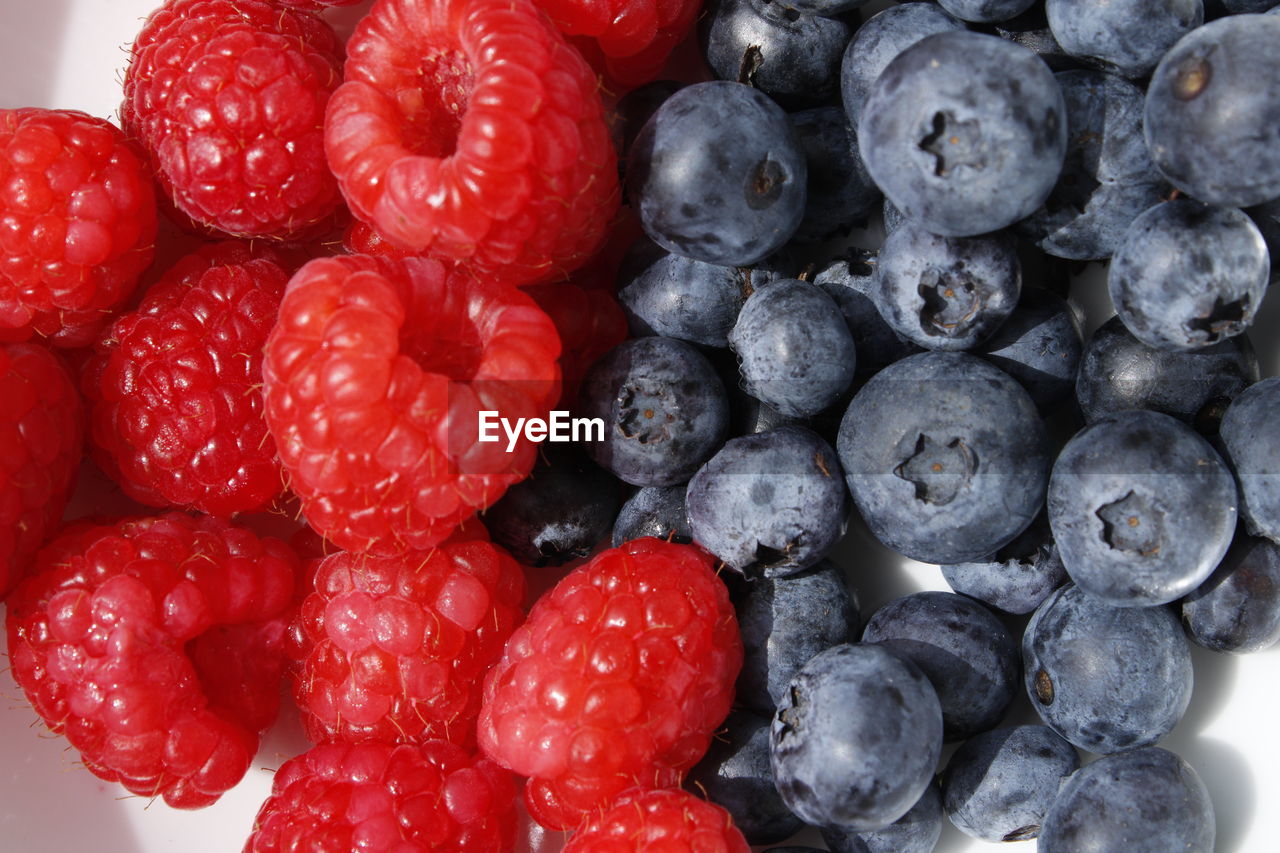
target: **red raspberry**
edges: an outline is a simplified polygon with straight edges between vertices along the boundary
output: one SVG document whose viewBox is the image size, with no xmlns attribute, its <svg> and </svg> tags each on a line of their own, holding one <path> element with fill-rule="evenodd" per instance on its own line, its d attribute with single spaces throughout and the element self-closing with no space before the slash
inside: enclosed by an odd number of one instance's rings
<svg viewBox="0 0 1280 853">
<path fill-rule="evenodd" d="M 749 853 L 750 847 L 726 810 L 680 789 L 637 790 L 622 795 L 602 813 L 591 816 L 572 836 L 562 853 L 737 853 Z"/>
<path fill-rule="evenodd" d="M 530 779 L 524 792 L 531 816 L 553 830 L 570 828 L 630 787 L 672 787 L 705 752 L 714 731 L 728 713 L 742 659 L 741 639 L 725 586 L 715 573 L 713 559 L 698 548 L 641 538 L 601 553 L 565 577 L 535 604 L 524 624 L 511 636 L 501 661 L 488 675 L 478 729 L 479 744 L 492 759 Z"/>
<path fill-rule="evenodd" d="M 84 390 L 92 403 L 91 432 L 103 469 L 114 477 L 129 496 L 146 505 L 188 507 L 223 517 L 267 507 L 283 489 L 283 474 L 263 416 L 262 349 L 276 318 L 289 275 L 272 259 L 242 243 L 229 242 L 204 248 L 180 261 L 148 291 L 138 309 L 119 318 L 99 342 L 84 375 Z"/>
<path fill-rule="evenodd" d="M 134 44 L 124 86 L 123 120 L 147 150 L 160 183 L 178 209 L 196 222 L 236 236 L 284 239 L 310 231 L 332 214 L 341 199 L 323 158 L 323 115 L 328 98 L 340 81 L 341 48 L 330 26 L 311 14 L 282 9 L 258 0 L 169 0 L 148 18 Z"/>
<path fill-rule="evenodd" d="M 487 759 L 470 756 L 458 746 L 444 741 L 429 741 L 421 745 L 373 743 L 320 745 L 285 763 L 276 774 L 271 795 L 259 811 L 243 853 L 427 853 L 505 853 L 514 849 L 517 817 L 515 781 L 509 773 Z"/>
<path fill-rule="evenodd" d="M 84 428 L 81 399 L 65 367 L 53 353 L 34 343 L 0 344 L 0 598 L 26 574 L 27 566 L 61 519 L 81 458 Z"/>
<path fill-rule="evenodd" d="M 502 654 L 504 643 L 523 617 L 524 576 L 522 568 L 502 549 L 486 541 L 449 541 L 434 549 L 382 558 L 340 552 L 326 557 L 316 566 L 312 592 L 305 597 L 295 630 L 303 662 L 294 687 L 308 735 L 313 741 L 348 741 L 419 742 L 437 737 L 474 747 L 474 721 L 480 707 L 482 678 Z"/>
<path fill-rule="evenodd" d="M 33 109 L 0 109 L 0 337 L 17 341 L 38 333 L 60 346 L 76 347 L 88 344 L 110 311 L 126 301 L 153 257 L 157 226 L 157 210 L 151 180 L 141 158 L 120 130 L 107 122 L 76 111 Z"/>
<path fill-rule="evenodd" d="M 431 260 L 348 256 L 310 261 L 290 280 L 277 324 L 268 341 L 263 369 L 267 422 L 310 525 L 340 548 L 388 555 L 435 546 L 477 510 L 491 505 L 510 485 L 528 475 L 537 447 L 523 438 L 510 454 L 505 442 L 477 443 L 480 410 L 493 410 L 510 419 L 545 416 L 559 394 L 558 341 L 553 324 L 526 294 L 497 281 L 476 279 Z"/>
<path fill-rule="evenodd" d="M 594 73 L 529 0 L 379 0 L 349 41 L 346 80 L 331 99 L 326 120 L 326 151 L 352 212 L 402 248 L 464 263 L 480 276 L 498 276 L 517 284 L 553 278 L 582 264 L 599 245 L 618 202 L 617 165 Z"/>
<path fill-rule="evenodd" d="M 535 0 L 565 35 L 580 37 L 573 39 L 590 62 L 620 85 L 629 89 L 657 78 L 673 49 L 689 35 L 703 6 L 700 0 L 552 0 Z"/>
<path fill-rule="evenodd" d="M 526 291 L 549 316 L 557 328 L 563 349 L 561 357 L 563 390 L 558 408 L 571 408 L 576 401 L 582 379 L 589 368 L 598 358 L 629 337 L 626 317 L 612 292 L 608 290 L 583 288 L 572 282 L 531 285 Z"/>
<path fill-rule="evenodd" d="M 257 748 L 259 733 L 273 721 L 278 707 L 285 627 L 282 614 L 290 602 L 298 560 L 285 544 L 211 518 L 173 513 L 120 522 L 113 526 L 73 525 L 40 553 L 35 573 L 18 587 L 8 601 L 7 626 L 13 676 L 50 730 L 66 736 L 89 770 L 107 781 L 120 781 L 130 792 L 147 797 L 162 796 L 172 807 L 193 808 L 210 804 L 243 777 Z"/>
</svg>

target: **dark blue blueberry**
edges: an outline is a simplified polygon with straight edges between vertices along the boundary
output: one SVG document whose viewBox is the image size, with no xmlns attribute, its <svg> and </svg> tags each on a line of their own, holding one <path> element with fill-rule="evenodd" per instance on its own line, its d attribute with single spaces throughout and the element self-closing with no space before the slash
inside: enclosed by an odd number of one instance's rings
<svg viewBox="0 0 1280 853">
<path fill-rule="evenodd" d="M 673 486 L 655 486 L 641 488 L 625 501 L 618 512 L 614 523 L 611 543 L 614 547 L 636 538 L 651 537 L 682 543 L 692 542 L 692 534 L 688 524 L 685 508 L 685 483 Z"/>
<path fill-rule="evenodd" d="M 1260 377 L 1257 357 L 1245 334 L 1199 350 L 1186 352 L 1153 349 L 1137 340 L 1118 317 L 1113 317 L 1097 329 L 1086 344 L 1076 382 L 1076 398 L 1086 422 L 1092 423 L 1128 409 L 1146 409 L 1163 412 L 1192 425 L 1203 434 L 1216 434 L 1222 416 L 1231 400 Z"/>
<path fill-rule="evenodd" d="M 1280 641 L 1280 544 L 1268 539 L 1240 533 L 1223 561 L 1208 580 L 1182 601 L 1182 619 L 1188 634 L 1198 645 L 1220 652 L 1249 653 L 1268 649 Z"/>
<path fill-rule="evenodd" d="M 899 335 L 929 350 L 969 350 L 989 337 L 1013 311 L 1018 302 L 1022 280 L 1015 240 L 1008 232 L 968 238 L 947 238 L 931 233 L 915 221 L 902 222 L 885 240 L 879 252 L 876 288 L 871 292 L 881 316 Z"/>
<path fill-rule="evenodd" d="M 1029 395 L 1014 379 L 982 359 L 963 353 L 925 352 L 905 358 L 877 373 L 855 396 L 842 421 L 837 446 L 854 501 L 872 533 L 884 544 L 913 559 L 941 564 L 983 559 L 1008 543 L 1032 522 L 1043 502 L 1050 462 L 1046 431 Z"/>
<path fill-rule="evenodd" d="M 1247 388 L 1228 406 L 1222 420 L 1219 433 L 1226 456 L 1234 471 L 1240 488 L 1240 514 L 1248 532 L 1280 541 L 1280 425 L 1280 377 L 1270 377 Z"/>
<path fill-rule="evenodd" d="M 912 45 L 893 59 L 874 83 L 856 129 L 867 170 L 887 197 L 908 217 L 933 233 L 953 237 L 973 236 L 1000 230 L 1033 213 L 1048 197 L 1062 169 L 1067 145 L 1067 124 L 1063 95 L 1050 69 L 1030 50 L 997 37 L 966 30 L 934 34 Z"/>
<path fill-rule="evenodd" d="M 934 691 L 927 678 L 908 661 L 877 645 L 845 644 L 828 649 L 809 660 L 792 681 L 773 719 L 771 734 L 771 761 L 776 785 L 788 807 L 809 824 L 851 831 L 880 830 L 905 815 L 930 785 L 942 748 L 942 714 Z"/>
<path fill-rule="evenodd" d="M 1175 186 L 1204 203 L 1236 207 L 1256 206 L 1280 197 L 1280 58 L 1280 17 L 1273 15 L 1234 15 L 1210 22 L 1181 38 L 1160 60 L 1148 85 L 1144 116 L 1145 136 L 1155 164 Z"/>
<path fill-rule="evenodd" d="M 709 0 L 700 23 L 699 37 L 707 64 L 717 78 L 750 84 L 789 109 L 813 106 L 829 101 L 838 90 L 841 58 L 851 35 L 850 27 L 842 20 L 805 13 L 789 3 L 766 0 Z"/>
<path fill-rule="evenodd" d="M 717 732 L 703 758 L 690 771 L 685 784 L 692 790 L 701 790 L 708 799 L 726 809 L 748 842 L 755 845 L 771 844 L 788 839 L 803 827 L 803 821 L 789 810 L 776 789 L 770 763 L 770 731 L 772 708 L 766 713 L 740 709 L 731 712 Z"/>
<path fill-rule="evenodd" d="M 856 353 L 855 383 L 860 384 L 884 367 L 911 354 L 919 352 L 921 348 L 900 336 L 883 318 L 873 299 L 876 282 L 877 252 L 850 248 L 845 254 L 829 262 L 816 271 L 812 280 L 830 296 L 840 308 L 854 341 Z"/>
<path fill-rule="evenodd" d="M 581 396 L 584 416 L 604 419 L 604 441 L 585 442 L 586 450 L 596 462 L 626 482 L 639 486 L 673 485 L 687 481 L 721 444 L 728 429 L 728 407 L 724 387 L 710 363 L 690 344 L 672 338 L 648 337 L 624 342 L 599 359 L 585 376 Z"/>
<path fill-rule="evenodd" d="M 1080 430 L 1063 448 L 1054 465 L 1048 489 L 1047 512 L 1056 545 L 1067 573 L 1082 590 L 1115 607 L 1145 607 L 1172 602 L 1197 588 L 1221 561 L 1235 532 L 1237 517 L 1237 488 L 1231 472 L 1207 440 L 1179 420 L 1157 412 L 1136 410 L 1117 414 Z"/>
<path fill-rule="evenodd" d="M 867 172 L 858 149 L 856 137 L 845 120 L 843 111 L 837 106 L 825 106 L 788 114 L 806 158 L 808 179 L 806 212 L 793 239 L 800 242 L 819 242 L 848 230 L 853 223 L 866 219 L 881 200 L 881 194 Z"/>
<path fill-rule="evenodd" d="M 613 526 L 622 498 L 622 488 L 617 479 L 592 462 L 575 445 L 544 445 L 541 459 L 528 478 L 510 487 L 499 501 L 485 511 L 484 522 L 493 540 L 507 549 L 522 563 L 535 566 L 559 565 L 573 559 L 589 556 Z"/>
<path fill-rule="evenodd" d="M 649 238 L 673 252 L 710 263 L 746 267 L 777 251 L 792 237 L 804 214 L 807 166 L 785 112 L 763 92 L 731 81 L 708 81 L 687 86 L 668 98 L 648 120 L 633 144 L 627 169 L 627 185 L 630 199 Z"/>
<path fill-rule="evenodd" d="M 1083 348 L 1083 342 L 1079 319 L 1071 305 L 1064 299 L 1039 287 L 1023 289 L 1017 306 L 1008 318 L 989 338 L 976 348 L 975 352 L 996 365 L 1019 381 L 1042 412 L 1047 412 L 1072 396 Z"/>
<path fill-rule="evenodd" d="M 1178 756 L 1157 746 L 1107 756 L 1081 769 L 1065 783 L 1045 821 L 1037 846 L 1038 853 L 1093 853 L 1097 851 L 1124 851 L 1128 853 L 1213 853 L 1215 840 L 1215 815 L 1209 793 L 1195 770 Z"/>
<path fill-rule="evenodd" d="M 1055 75 L 1067 104 L 1068 148 L 1061 174 L 1044 205 L 1018 224 L 1018 232 L 1051 256 L 1077 260 L 1102 259 L 1112 256 L 1130 222 L 1143 211 L 1162 200 L 1170 189 L 1153 163 L 1143 135 L 1142 123 L 1144 94 L 1136 85 L 1115 75 L 1093 70 L 1068 70 Z"/>
<path fill-rule="evenodd" d="M 1025 531 L 993 555 L 983 560 L 941 566 L 942 575 L 955 592 L 974 598 L 1007 613 L 1024 614 L 1032 612 L 1056 589 L 1068 580 L 1053 539 L 1046 515 L 1041 513 Z"/>
<path fill-rule="evenodd" d="M 728 334 L 747 298 L 756 286 L 778 278 L 776 274 L 757 268 L 725 266 L 707 263 L 667 252 L 645 238 L 630 250 L 621 267 L 618 279 L 618 298 L 634 335 L 659 335 L 677 338 L 710 347 L 726 347 Z"/>
<path fill-rule="evenodd" d="M 822 836 L 831 853 L 932 853 L 941 835 L 943 820 L 943 812 L 940 793 L 937 784 L 930 784 L 916 803 L 906 814 L 884 828 L 860 831 L 826 828 L 822 830 Z"/>
<path fill-rule="evenodd" d="M 1022 646 L 1025 685 L 1033 705 L 1044 721 L 1064 738 L 1083 750 L 1105 754 L 1152 744 L 1171 731 L 1186 710 L 1191 695 L 1193 675 L 1190 648 L 1178 619 L 1169 607 L 1113 608 L 1070 584 L 1057 590 L 1038 608 L 1024 631 Z"/>
<path fill-rule="evenodd" d="M 1184 35 L 1204 23 L 1203 0 L 1044 0 L 1049 26 L 1058 43 L 1071 55 L 1133 78 L 1142 77 L 1153 68 L 1167 50 Z"/>
<path fill-rule="evenodd" d="M 614 134 L 615 144 L 620 156 L 620 167 L 625 168 L 625 158 L 639 131 L 661 104 L 686 84 L 677 81 L 662 79 L 652 81 L 627 92 L 619 98 L 612 114 L 610 126 Z"/>
<path fill-rule="evenodd" d="M 794 279 L 782 279 L 757 288 L 745 303 L 727 340 L 738 358 L 743 389 L 784 415 L 809 418 L 834 404 L 852 383 L 856 364 L 854 340 L 839 308 L 823 289 L 812 283 Z"/>
<path fill-rule="evenodd" d="M 942 777 L 944 810 L 953 824 L 968 836 L 991 842 L 1021 841 L 1038 837 L 1045 817 L 1057 796 L 1062 782 L 1080 767 L 1077 751 L 1050 728 L 1036 724 L 996 729 L 979 735 L 964 743 L 952 756 Z"/>
<path fill-rule="evenodd" d="M 939 0 L 939 5 L 948 13 L 961 20 L 974 23 L 993 23 L 1010 20 L 1023 13 L 1033 5 L 1036 0 Z"/>
<path fill-rule="evenodd" d="M 960 740 L 996 726 L 1016 693 L 1019 663 L 1016 642 L 998 618 L 976 601 L 950 592 L 927 591 L 901 597 L 882 606 L 868 619 L 861 642 L 881 644 L 910 660 L 930 679 L 942 707 L 945 739 Z"/>
<path fill-rule="evenodd" d="M 1129 226 L 1108 267 L 1108 289 L 1118 316 L 1137 339 L 1154 348 L 1181 350 L 1200 349 L 1239 334 L 1251 325 L 1267 288 L 1270 276 L 1268 252 L 1263 236 L 1250 217 L 1238 209 L 1208 206 L 1190 199 L 1179 199 L 1155 205 L 1138 216 Z"/>
<path fill-rule="evenodd" d="M 769 713 L 774 711 L 792 678 L 810 658 L 829 647 L 854 640 L 859 630 L 859 609 L 857 600 L 848 592 L 843 571 L 832 563 L 821 561 L 810 570 L 784 578 L 760 578 L 747 583 L 735 604 L 744 650 L 743 666 L 738 677 L 735 698 L 736 704 Z"/>
<path fill-rule="evenodd" d="M 787 426 L 730 440 L 694 475 L 688 486 L 686 505 L 690 526 L 695 540 L 734 570 L 749 577 L 781 577 L 797 573 L 821 560 L 842 537 L 846 516 L 843 476 L 836 454 L 822 438 L 802 426 Z"/>
<path fill-rule="evenodd" d="M 920 2 L 907 2 L 887 8 L 870 17 L 854 33 L 845 50 L 842 60 L 840 85 L 842 102 L 848 122 L 856 129 L 872 85 L 887 65 L 901 52 L 926 36 L 941 32 L 964 29 L 964 25 L 932 3 Z"/>
</svg>

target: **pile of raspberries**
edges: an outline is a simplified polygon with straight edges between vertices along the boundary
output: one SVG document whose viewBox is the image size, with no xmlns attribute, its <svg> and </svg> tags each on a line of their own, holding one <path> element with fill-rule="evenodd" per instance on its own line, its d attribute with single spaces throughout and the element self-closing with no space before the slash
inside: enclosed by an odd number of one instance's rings
<svg viewBox="0 0 1280 853">
<path fill-rule="evenodd" d="M 538 448 L 476 442 L 478 411 L 530 419 L 570 400 L 587 362 L 625 338 L 627 326 L 609 290 L 619 234 L 634 233 L 620 200 L 611 106 L 621 93 L 656 76 L 699 12 L 697 0 L 376 0 L 344 45 L 322 13 L 353 0 L 168 0 L 146 20 L 131 47 L 118 126 L 73 110 L 0 109 L 0 574 L 13 676 L 49 730 L 66 738 L 92 774 L 180 809 L 207 806 L 244 777 L 288 683 L 314 747 L 283 764 L 248 836 L 246 851 L 512 851 L 523 811 L 547 829 L 572 831 L 567 850 L 749 849 L 725 811 L 679 788 L 729 710 L 743 653 L 737 624 L 713 558 L 696 547 L 643 538 L 596 554 L 532 602 L 523 566 L 489 538 L 478 514 L 531 471 Z M 99 469 L 117 483 L 130 516 L 64 518 L 80 478 Z M 263 534 L 260 519 L 305 519 L 289 541 Z"/>
</svg>

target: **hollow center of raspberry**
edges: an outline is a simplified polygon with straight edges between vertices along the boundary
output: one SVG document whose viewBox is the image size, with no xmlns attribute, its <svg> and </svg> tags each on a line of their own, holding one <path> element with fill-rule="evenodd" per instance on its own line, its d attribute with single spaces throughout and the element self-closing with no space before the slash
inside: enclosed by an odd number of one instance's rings
<svg viewBox="0 0 1280 853">
<path fill-rule="evenodd" d="M 419 85 L 400 92 L 401 110 L 406 119 L 406 143 L 415 153 L 436 158 L 446 158 L 454 152 L 461 124 L 474 84 L 472 66 L 461 51 L 445 49 L 433 52 L 424 57 L 419 68 Z"/>
<path fill-rule="evenodd" d="M 454 322 L 425 325 L 419 325 L 403 334 L 400 342 L 401 353 L 408 356 L 425 371 L 445 375 L 450 381 L 468 382 L 475 376 L 482 354 L 483 347 L 478 331 L 472 323 L 453 317 Z"/>
</svg>

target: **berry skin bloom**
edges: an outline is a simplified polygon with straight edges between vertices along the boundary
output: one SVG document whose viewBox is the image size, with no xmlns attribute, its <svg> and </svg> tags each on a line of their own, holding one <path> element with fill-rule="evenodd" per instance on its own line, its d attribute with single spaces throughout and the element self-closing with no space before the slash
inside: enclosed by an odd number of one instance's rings
<svg viewBox="0 0 1280 853">
<path fill-rule="evenodd" d="M 526 622 L 513 633 L 501 661 L 487 676 L 477 737 L 484 752 L 502 765 L 530 778 L 524 794 L 529 812 L 540 824 L 553 829 L 571 829 L 630 787 L 676 787 L 684 773 L 704 755 L 712 735 L 728 713 L 743 655 L 738 626 L 723 582 L 715 575 L 713 559 L 698 548 L 641 538 L 603 552 L 565 577 L 535 604 Z"/>
<path fill-rule="evenodd" d="M 734 824 L 728 812 L 719 806 L 680 789 L 632 790 L 625 793 L 601 813 L 592 816 L 571 836 L 562 853 L 710 853 L 748 853 L 750 847 L 741 832 Z"/>
<path fill-rule="evenodd" d="M 303 601 L 294 631 L 302 663 L 294 688 L 308 735 L 313 742 L 369 740 L 418 743 L 435 737 L 474 747 L 474 721 L 480 709 L 482 676 L 496 663 L 511 632 L 523 618 L 522 604 L 525 588 L 523 569 L 502 548 L 485 541 L 450 541 L 434 549 L 382 558 L 339 552 L 326 557 L 315 568 L 312 589 Z"/>
<path fill-rule="evenodd" d="M 165 276 L 147 291 L 138 309 L 119 318 L 100 340 L 84 374 L 83 387 L 92 404 L 91 433 L 101 463 L 130 497 L 147 505 L 188 507 L 223 517 L 267 507 L 283 489 L 283 474 L 263 416 L 262 379 L 262 348 L 275 321 L 289 276 L 273 258 L 236 241 L 207 246 L 179 261 Z"/>
<path fill-rule="evenodd" d="M 110 311 L 125 302 L 153 257 L 157 226 L 157 209 L 151 180 L 142 158 L 119 129 L 104 121 L 73 110 L 0 109 L 0 340 L 23 340 L 36 333 L 58 346 L 77 347 L 89 344 Z"/>
<path fill-rule="evenodd" d="M 323 154 L 323 117 L 328 98 L 340 82 L 341 47 L 330 26 L 309 13 L 282 9 L 258 0 L 169 0 L 149 17 L 134 42 L 124 84 L 123 123 L 146 149 L 160 184 L 178 209 L 195 222 L 235 236 L 285 239 L 312 231 L 335 211 L 340 199 L 335 180 L 326 167 Z"/>
<path fill-rule="evenodd" d="M 392 555 L 411 549 L 427 549 L 443 541 L 467 518 L 496 501 L 508 486 L 529 474 L 537 447 L 522 437 L 510 454 L 505 441 L 479 442 L 479 411 L 495 411 L 507 419 L 545 417 L 560 391 L 559 342 L 554 325 L 529 297 L 513 287 L 488 279 L 476 279 L 431 260 L 348 256 L 310 261 L 291 278 L 276 326 L 267 343 L 263 370 L 268 425 L 308 522 L 319 533 L 344 550 Z"/>
<path fill-rule="evenodd" d="M 84 429 L 82 401 L 64 365 L 50 350 L 31 342 L 0 344 L 0 599 L 25 575 L 30 562 L 60 521 L 81 459 Z"/>
<path fill-rule="evenodd" d="M 453 853 L 506 853 L 514 849 L 517 817 L 515 781 L 511 774 L 487 759 L 470 756 L 460 747 L 445 741 L 431 741 L 418 745 L 367 742 L 359 745 L 333 744 L 316 746 L 282 765 L 275 777 L 272 793 L 259 811 L 243 853 Z"/>
<path fill-rule="evenodd" d="M 594 73 L 529 0 L 378 0 L 347 44 L 346 81 L 331 98 L 326 118 L 326 155 L 353 213 L 376 228 L 386 240 L 404 249 L 465 264 L 479 276 L 496 276 L 516 284 L 554 278 L 583 264 L 600 243 L 619 200 L 615 158 Z"/>
<path fill-rule="evenodd" d="M 174 808 L 208 806 L 243 777 L 257 748 L 259 735 L 277 715 L 286 626 L 283 616 L 292 594 L 298 559 L 282 541 L 265 538 L 213 518 L 173 513 L 103 526 L 74 524 L 40 552 L 34 574 L 16 588 L 7 603 L 8 644 L 14 678 L 51 732 L 65 735 L 90 771 L 143 797 L 161 796 Z"/>
</svg>

